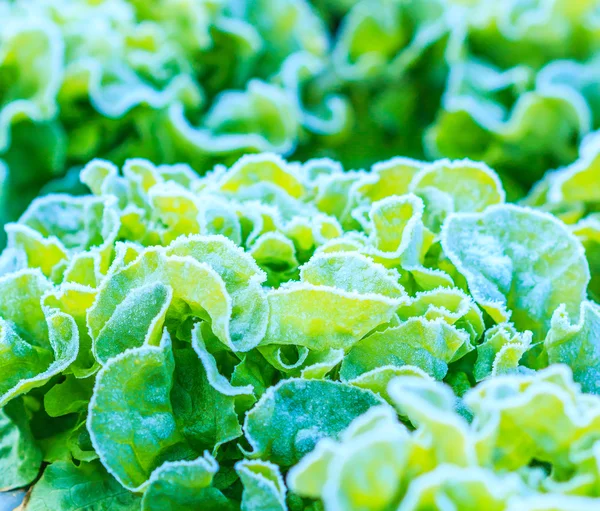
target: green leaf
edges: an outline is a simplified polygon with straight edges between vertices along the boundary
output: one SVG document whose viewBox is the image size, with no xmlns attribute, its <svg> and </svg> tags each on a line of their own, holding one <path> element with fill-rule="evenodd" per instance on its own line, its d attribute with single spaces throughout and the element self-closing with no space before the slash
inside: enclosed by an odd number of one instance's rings
<svg viewBox="0 0 600 511">
<path fill-rule="evenodd" d="M 411 193 L 400 197 L 394 196 L 374 202 L 369 212 L 369 226 L 371 246 L 365 252 L 386 267 L 394 267 L 400 264 L 412 266 L 418 266 L 431 241 L 431 234 L 426 229 L 423 224 L 424 205 L 421 199 Z"/>
<path fill-rule="evenodd" d="M 600 201 L 600 185 L 598 180 L 600 160 L 600 144 L 592 139 L 589 144 L 585 147 L 586 151 L 581 156 L 578 160 L 551 176 L 550 184 L 547 194 L 548 202 L 554 203 L 567 202 L 579 202 L 596 203 Z"/>
<path fill-rule="evenodd" d="M 207 453 L 203 456 L 191 461 L 176 461 L 166 462 L 154 471 L 150 477 L 148 484 L 142 499 L 142 511 L 176 511 L 182 509 L 204 511 L 217 511 L 233 509 L 233 505 L 218 489 L 213 486 L 213 478 L 219 468 L 216 460 Z"/>
<path fill-rule="evenodd" d="M 459 289 L 443 287 L 424 292 L 419 292 L 398 308 L 397 313 L 400 320 L 407 320 L 413 317 L 423 317 L 429 320 L 441 318 L 449 324 L 468 333 L 471 341 L 476 342 L 482 334 L 485 328 L 481 312 L 471 297 Z"/>
<path fill-rule="evenodd" d="M 2 329 L 0 341 L 0 346 L 4 360 L 0 363 L 5 366 L 8 378 L 0 385 L 0 405 L 3 406 L 17 395 L 23 394 L 34 388 L 42 386 L 52 377 L 66 370 L 76 359 L 79 347 L 79 342 L 77 326 L 73 318 L 69 315 L 49 308 L 47 317 L 43 321 L 48 333 L 46 339 L 35 339 L 35 344 L 30 344 L 19 336 L 12 327 L 12 323 L 0 322 Z M 31 308 L 33 317 L 39 304 Z M 38 343 L 42 345 L 46 343 L 47 348 L 38 348 Z"/>
<path fill-rule="evenodd" d="M 34 347 L 48 348 L 48 331 L 44 312 L 41 305 L 41 299 L 44 293 L 50 290 L 51 285 L 39 270 L 23 270 L 19 272 L 9 274 L 0 278 L 0 317 L 14 324 L 20 336 Z"/>
<path fill-rule="evenodd" d="M 279 157 L 275 155 L 265 154 L 257 155 L 247 155 L 239 159 L 237 162 L 219 182 L 220 188 L 224 191 L 235 192 L 241 188 L 250 186 L 256 183 L 262 183 L 266 182 L 275 184 L 284 190 L 292 197 L 299 197 L 304 193 L 304 188 L 298 177 L 293 174 L 292 167 Z"/>
<path fill-rule="evenodd" d="M 252 385 L 238 386 L 234 386 L 226 377 L 219 373 L 216 360 L 207 348 L 202 337 L 202 332 L 201 323 L 197 323 L 192 330 L 192 337 L 191 341 L 192 347 L 197 355 L 201 360 L 205 370 L 207 379 L 211 386 L 220 393 L 227 396 L 249 396 L 253 394 L 254 389 Z"/>
<path fill-rule="evenodd" d="M 83 463 L 77 466 L 68 461 L 60 461 L 46 467 L 42 477 L 35 485 L 25 508 L 28 511 L 75 511 L 85 509 L 96 511 L 138 511 L 140 507 L 140 497 L 125 489 L 105 470 L 99 462 Z"/>
<path fill-rule="evenodd" d="M 98 459 L 98 455 L 94 449 L 92 444 L 90 435 L 86 425 L 85 415 L 81 414 L 78 425 L 71 431 L 66 442 L 71 456 L 75 459 L 80 461 L 89 462 Z"/>
<path fill-rule="evenodd" d="M 69 374 L 64 381 L 50 388 L 44 396 L 44 407 L 49 416 L 54 417 L 85 411 L 92 396 L 95 381 L 93 377 L 82 379 L 78 379 Z"/>
<path fill-rule="evenodd" d="M 283 467 L 287 467 L 295 463 L 305 454 L 311 451 L 321 438 L 335 438 L 356 417 L 372 406 L 382 402 L 370 392 L 341 383 L 324 380 L 289 379 L 269 388 L 253 408 L 245 415 L 244 432 L 252 448 L 251 457 L 265 457 Z"/>
<path fill-rule="evenodd" d="M 172 289 L 159 282 L 153 282 L 131 290 L 117 306 L 112 315 L 99 332 L 93 343 L 94 355 L 99 362 L 105 363 L 112 357 L 130 348 L 138 347 L 144 343 L 153 344 L 160 332 L 173 296 Z"/>
<path fill-rule="evenodd" d="M 98 371 L 99 365 L 92 352 L 92 342 L 86 320 L 87 311 L 92 305 L 96 296 L 96 291 L 89 287 L 75 283 L 63 283 L 63 284 L 46 293 L 43 298 L 43 306 L 49 308 L 59 310 L 73 317 L 77 325 L 79 337 L 79 348 L 76 360 L 69 367 L 68 372 L 72 372 L 75 377 L 80 378 L 86 378 Z"/>
<path fill-rule="evenodd" d="M 286 488 L 278 466 L 267 461 L 255 460 L 243 460 L 235 464 L 235 469 L 238 474 L 243 485 L 243 489 L 241 507 L 242 511 L 287 511 L 286 498 Z"/>
<path fill-rule="evenodd" d="M 327 253 L 314 255 L 300 270 L 300 277 L 301 281 L 317 286 L 332 286 L 349 292 L 381 294 L 393 298 L 405 297 L 404 288 L 399 284 L 399 276 L 396 270 L 388 270 L 382 265 L 375 263 L 367 257 L 357 253 L 346 252 L 344 253 Z"/>
<path fill-rule="evenodd" d="M 253 258 L 230 240 L 222 236 L 197 236 L 181 237 L 171 244 L 166 251 L 167 256 L 191 257 L 201 264 L 207 264 L 220 276 L 224 283 L 231 302 L 231 309 L 226 337 L 222 340 L 236 350 L 247 351 L 258 344 L 264 335 L 267 326 L 268 314 L 268 307 L 264 291 L 261 286 L 266 277 Z"/>
<path fill-rule="evenodd" d="M 265 277 L 252 258 L 223 236 L 192 236 L 179 238 L 165 249 L 154 247 L 146 249 L 131 263 L 115 270 L 100 286 L 96 301 L 88 311 L 88 323 L 98 358 L 103 361 L 121 352 L 127 347 L 138 347 L 144 342 L 157 344 L 164 321 L 183 321 L 189 313 L 201 319 L 210 320 L 213 332 L 223 344 L 235 351 L 247 351 L 256 345 L 264 335 L 268 316 L 267 302 L 261 284 Z M 142 314 L 137 314 L 125 323 L 141 298 L 148 302 Z M 129 333 L 130 323 L 135 326 Z M 115 337 L 121 339 L 118 343 L 114 342 Z"/>
<path fill-rule="evenodd" d="M 519 363 L 520 359 L 529 348 L 531 343 L 531 332 L 527 331 L 523 333 L 516 331 L 512 324 L 508 323 L 504 323 L 494 326 L 486 331 L 483 343 L 477 346 L 477 359 L 473 369 L 473 374 L 476 381 L 480 381 L 490 376 L 494 376 L 502 374 L 506 374 L 518 371 Z"/>
<path fill-rule="evenodd" d="M 221 393 L 218 386 L 213 386 L 207 374 L 210 370 L 204 365 L 204 360 L 198 358 L 197 353 L 190 349 L 183 349 L 174 351 L 175 361 L 175 369 L 173 385 L 171 396 L 173 411 L 179 429 L 190 446 L 199 453 L 205 450 L 212 450 L 214 454 L 221 445 L 241 436 L 242 432 L 235 409 L 236 397 L 228 393 Z"/>
<path fill-rule="evenodd" d="M 577 495 L 545 494 L 512 499 L 509 506 L 507 507 L 507 511 L 569 511 L 573 510 L 584 511 L 594 511 L 597 506 L 597 498 L 576 496 Z"/>
<path fill-rule="evenodd" d="M 359 186 L 357 192 L 372 202 L 394 195 L 399 196 L 404 195 L 409 192 L 409 187 L 410 183 L 414 177 L 423 166 L 424 162 L 403 157 L 396 157 L 389 160 L 379 162 L 373 165 L 369 174 Z"/>
<path fill-rule="evenodd" d="M 165 335 L 160 347 L 146 346 L 128 351 L 111 359 L 97 375 L 93 396 L 90 402 L 87 425 L 94 448 L 107 469 L 122 485 L 131 490 L 142 487 L 152 473 L 169 455 L 169 451 L 174 450 L 185 441 L 177 428 L 170 399 L 170 393 L 173 383 L 174 362 L 169 338 Z M 113 424 L 121 424 L 116 429 Z"/>
<path fill-rule="evenodd" d="M 37 198 L 30 205 L 19 221 L 38 232 L 45 238 L 56 238 L 64 247 L 78 251 L 90 249 L 94 247 L 106 258 L 110 253 L 119 229 L 120 222 L 115 199 L 111 197 L 98 197 L 88 196 L 76 197 L 63 194 L 55 194 Z"/>
<path fill-rule="evenodd" d="M 342 435 L 339 442 L 335 442 L 330 439 L 321 440 L 313 451 L 303 458 L 288 474 L 288 483 L 293 491 L 303 496 L 322 499 L 326 509 L 377 510 L 396 508 L 402 491 L 410 477 L 410 466 L 412 451 L 411 440 L 405 427 L 401 425 L 391 407 L 374 407 L 353 421 Z"/>
<path fill-rule="evenodd" d="M 432 378 L 424 370 L 418 367 L 409 365 L 404 365 L 400 367 L 392 365 L 385 365 L 371 370 L 361 374 L 352 379 L 348 379 L 347 383 L 357 387 L 369 390 L 386 400 L 389 404 L 394 404 L 387 391 L 388 386 L 391 381 L 397 377 L 402 376 L 414 376 L 428 379 Z"/>
<path fill-rule="evenodd" d="M 52 362 L 53 356 L 51 350 L 31 345 L 20 337 L 10 323 L 0 319 L 0 356 L 2 371 L 4 378 L 0 385 L 0 394 L 5 402 L 19 391 L 19 386 L 25 380 L 29 380 L 46 371 Z"/>
<path fill-rule="evenodd" d="M 292 241 L 281 233 L 275 231 L 273 232 L 266 232 L 258 237 L 251 247 L 249 252 L 259 265 L 268 275 L 267 283 L 277 288 L 281 283 L 289 280 L 296 276 L 299 263 L 296 257 L 296 249 Z"/>
<path fill-rule="evenodd" d="M 417 429 L 419 438 L 436 438 L 435 442 L 426 442 L 416 450 L 414 464 L 418 467 L 431 467 L 447 463 L 462 466 L 476 465 L 482 453 L 487 454 L 488 440 L 494 436 L 491 428 L 480 435 L 474 435 L 465 419 L 456 413 L 457 399 L 449 387 L 439 382 L 417 376 L 401 376 L 390 383 L 387 390 L 390 397 L 395 406 Z"/>
<path fill-rule="evenodd" d="M 5 227 L 8 239 L 7 246 L 24 252 L 28 268 L 39 268 L 46 277 L 50 278 L 56 266 L 67 261 L 67 253 L 65 248 L 59 240 L 55 237 L 45 238 L 40 234 L 26 225 L 18 224 L 7 224 Z"/>
<path fill-rule="evenodd" d="M 372 293 L 364 294 L 345 291 L 334 287 L 318 286 L 302 283 L 294 283 L 268 292 L 270 312 L 269 323 L 265 338 L 261 341 L 261 345 L 278 344 L 293 344 L 317 350 L 324 350 L 330 348 L 348 348 L 374 328 L 389 321 L 399 301 L 377 294 Z M 332 316 L 331 311 L 336 311 Z"/>
<path fill-rule="evenodd" d="M 300 377 L 307 379 L 325 379 L 328 374 L 337 366 L 341 363 L 345 355 L 344 350 L 340 349 L 332 349 L 320 352 L 318 351 L 313 351 L 308 354 L 300 372 Z"/>
<path fill-rule="evenodd" d="M 160 249 L 147 249 L 135 261 L 112 274 L 101 284 L 95 303 L 88 309 L 87 320 L 91 336 L 94 341 L 93 348 L 97 353 L 99 340 L 102 347 L 102 361 L 123 352 L 124 346 L 113 342 L 112 336 L 102 337 L 103 329 L 110 325 L 109 329 L 128 329 L 129 325 L 111 318 L 123 311 L 121 318 L 126 318 L 135 307 L 135 301 L 126 298 L 137 288 L 135 297 L 145 295 L 144 289 L 154 292 L 146 299 L 152 308 L 140 317 L 131 319 L 140 322 L 136 326 L 138 330 L 137 335 L 123 337 L 135 343 L 132 347 L 139 347 L 145 342 L 156 344 L 160 338 L 164 320 L 169 312 L 167 308 L 173 301 L 187 303 L 196 315 L 213 319 L 213 328 L 224 341 L 228 337 L 227 327 L 231 306 L 222 279 L 207 265 L 198 263 L 189 257 L 185 258 L 166 257 Z M 176 309 L 173 313 L 176 317 L 182 313 Z M 164 288 L 170 287 L 170 292 Z"/>
<path fill-rule="evenodd" d="M 581 439 L 595 429 L 600 412 L 600 403 L 596 397 L 580 393 L 578 385 L 574 383 L 569 368 L 561 364 L 554 364 L 545 369 L 528 375 L 504 375 L 486 380 L 466 394 L 464 400 L 476 417 L 475 423 L 479 432 L 494 432 L 494 446 L 487 454 L 496 469 L 514 470 L 527 465 L 534 459 L 553 464 L 556 470 L 572 467 L 568 454 L 575 439 Z"/>
<path fill-rule="evenodd" d="M 582 386 L 582 391 L 600 395 L 600 307 L 593 302 L 586 301 L 581 304 L 580 318 L 577 323 L 571 324 L 564 306 L 559 307 L 553 315 L 550 329 L 544 343 L 549 363 L 564 363 L 571 367 L 573 374 L 573 379 Z"/>
<path fill-rule="evenodd" d="M 195 456 L 207 449 L 217 450 L 220 444 L 238 437 L 241 433 L 232 397 L 221 394 L 210 383 L 198 355 L 190 348 L 172 350 L 170 338 L 165 331 L 159 347 L 145 345 L 139 348 L 131 349 L 109 360 L 97 376 L 93 397 L 89 404 L 88 427 L 93 445 L 105 467 L 127 488 L 140 491 L 146 485 L 151 473 L 165 461 L 174 461 Z M 120 423 L 120 428 L 114 428 L 114 423 Z"/>
<path fill-rule="evenodd" d="M 240 387 L 252 385 L 256 400 L 260 398 L 269 387 L 274 383 L 277 372 L 273 366 L 268 363 L 259 351 L 253 350 L 243 355 L 241 362 L 235 366 L 233 373 L 232 372 L 230 383 L 235 386 Z"/>
<path fill-rule="evenodd" d="M 40 470 L 42 462 L 42 452 L 36 444 L 30 428 L 27 412 L 21 400 L 13 400 L 0 410 L 0 492 L 27 486 L 36 478 Z"/>
<path fill-rule="evenodd" d="M 437 379 L 441 379 L 446 375 L 449 363 L 453 361 L 469 341 L 468 335 L 463 331 L 447 324 L 443 319 L 429 320 L 422 317 L 413 317 L 397 326 L 393 326 L 381 331 L 377 331 L 357 342 L 344 359 L 340 371 L 340 377 L 345 381 L 354 379 L 362 374 L 382 366 L 394 366 L 400 368 L 406 365 L 416 366 Z"/>
<path fill-rule="evenodd" d="M 411 481 L 400 507 L 401 511 L 414 511 L 434 506 L 439 502 L 456 509 L 483 509 L 492 511 L 503 511 L 516 495 L 524 491 L 522 481 L 514 474 L 508 474 L 503 477 L 492 472 L 479 467 L 472 467 L 466 468 L 445 464 Z"/>
<path fill-rule="evenodd" d="M 567 230 L 566 226 L 550 215 L 512 205 L 490 206 L 484 213 L 461 213 L 450 215 L 444 224 L 441 235 L 443 249 L 451 261 L 467 280 L 472 296 L 496 322 L 500 323 L 510 318 L 518 330 L 532 330 L 535 337 L 544 337 L 549 328 L 552 315 L 559 305 L 565 304 L 567 314 L 573 316 L 577 314 L 580 304 L 585 297 L 587 284 L 590 278 L 588 266 L 581 243 Z"/>
<path fill-rule="evenodd" d="M 447 160 L 439 160 L 423 168 L 416 174 L 410 184 L 410 191 L 421 197 L 424 201 L 426 206 L 425 211 L 426 225 L 437 233 L 447 215 L 453 212 L 479 212 L 494 204 L 504 203 L 505 194 L 498 176 L 485 164 L 468 160 L 451 161 Z"/>
</svg>

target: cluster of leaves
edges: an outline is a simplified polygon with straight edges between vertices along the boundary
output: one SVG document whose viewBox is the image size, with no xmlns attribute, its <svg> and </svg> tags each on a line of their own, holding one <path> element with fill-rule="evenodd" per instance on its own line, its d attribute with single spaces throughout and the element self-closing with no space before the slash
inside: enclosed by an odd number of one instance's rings
<svg viewBox="0 0 600 511">
<path fill-rule="evenodd" d="M 388 387 L 389 400 L 394 406 L 376 406 L 352 422 L 337 440 L 321 439 L 314 450 L 289 471 L 287 481 L 291 491 L 303 496 L 322 500 L 326 510 L 380 510 L 395 509 L 401 511 L 450 510 L 540 511 L 590 511 L 597 509 L 599 476 L 597 454 L 600 411 L 600 397 L 580 393 L 565 366 L 555 365 L 531 375 L 500 376 L 487 380 L 465 394 L 460 403 L 447 387 L 422 376 L 399 376 Z M 467 421 L 456 405 L 467 405 L 472 413 Z"/>
<path fill-rule="evenodd" d="M 600 393 L 600 307 L 586 297 L 598 291 L 600 144 L 588 137 L 575 164 L 550 174 L 531 191 L 527 206 L 508 204 L 498 175 L 484 164 L 468 160 L 424 162 L 402 157 L 377 163 L 368 171 L 347 171 L 329 158 L 290 164 L 274 154 L 245 155 L 229 168 L 220 165 L 202 178 L 184 164 L 156 166 L 144 159 L 127 160 L 121 171 L 107 160 L 92 160 L 80 174 L 91 195 L 51 194 L 34 200 L 18 222 L 5 225 L 9 244 L 0 257 L 0 422 L 1 428 L 0 489 L 30 487 L 26 510 L 239 509 L 253 511 L 472 509 L 590 511 L 599 505 Z"/>
<path fill-rule="evenodd" d="M 13 199 L 2 201 L 4 218 L 15 218 L 48 180 L 99 156 L 121 164 L 128 157 L 145 157 L 157 164 L 185 161 L 201 173 L 216 163 L 231 164 L 244 153 L 267 151 L 304 158 L 329 155 L 349 167 L 361 167 L 400 154 L 417 158 L 466 157 L 486 162 L 526 188 L 539 178 L 543 170 L 574 160 L 579 138 L 600 125 L 600 12 L 596 0 L 497 1 L 493 0 L 279 0 L 137 0 L 0 0 L 0 150 L 3 191 Z M 52 185 L 66 190 L 77 188 L 76 170 L 66 181 Z"/>
</svg>

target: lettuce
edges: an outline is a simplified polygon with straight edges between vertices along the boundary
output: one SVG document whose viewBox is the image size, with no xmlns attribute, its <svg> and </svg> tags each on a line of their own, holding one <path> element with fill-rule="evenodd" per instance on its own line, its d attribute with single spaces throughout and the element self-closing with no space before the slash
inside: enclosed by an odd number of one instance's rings
<svg viewBox="0 0 600 511">
<path fill-rule="evenodd" d="M 595 468 L 578 466 L 578 450 L 582 454 L 597 440 L 598 398 L 581 393 L 571 379 L 568 368 L 559 364 L 530 376 L 498 376 L 479 385 L 462 398 L 474 415 L 469 422 L 458 413 L 456 399 L 451 390 L 440 383 L 412 376 L 401 376 L 391 382 L 389 388 L 392 403 L 412 427 L 408 429 L 391 407 L 374 407 L 353 421 L 337 440 L 324 439 L 288 473 L 287 482 L 291 490 L 303 496 L 321 500 L 325 509 L 380 510 L 394 508 L 405 510 L 454 508 L 459 509 L 591 509 L 597 502 L 596 493 L 587 493 L 588 481 L 596 481 Z M 529 465 L 532 459 L 549 463 L 551 473 Z M 509 466 L 514 472 L 505 472 Z"/>
<path fill-rule="evenodd" d="M 150 6 L 135 0 L 106 0 L 76 4 L 63 0 L 3 3 L 0 13 L 7 26 L 0 37 L 0 152 L 3 183 L 14 199 L 3 202 L 0 221 L 15 220 L 41 189 L 83 193 L 74 175 L 91 158 L 101 157 L 121 162 L 136 155 L 160 164 L 188 161 L 199 174 L 218 164 L 231 164 L 242 154 L 270 151 L 304 160 L 315 156 L 336 158 L 349 168 L 366 167 L 401 153 L 419 159 L 468 157 L 498 168 L 512 195 L 522 195 L 549 168 L 567 164 L 576 159 L 578 142 L 600 124 L 597 68 L 600 18 L 594 0 L 583 0 L 572 6 L 566 1 L 511 2 L 496 6 L 489 2 L 353 0 L 195 1 L 161 0 Z M 99 21 L 91 29 L 89 19 Z"/>
<path fill-rule="evenodd" d="M 600 507 L 600 14 L 597 1 L 383 0 L 40 0 L 0 2 L 0 247 L 0 423 L 0 492 L 27 492 L 22 510 L 390 511 L 397 510 L 591 511 Z"/>
<path fill-rule="evenodd" d="M 185 506 L 207 509 L 233 509 L 232 503 L 225 497 L 221 491 L 213 486 L 213 479 L 219 468 L 218 462 L 206 452 L 202 457 L 188 461 L 166 462 L 152 473 L 147 489 L 142 499 L 142 510 L 147 511 L 158 509 L 180 509 Z M 176 498 L 172 499 L 175 492 Z"/>
<path fill-rule="evenodd" d="M 28 414 L 22 399 L 15 399 L 2 408 L 0 415 L 0 429 L 2 436 L 1 446 L 3 454 L 0 464 L 2 475 L 0 479 L 0 484 L 2 491 L 10 490 L 28 485 L 36 478 L 42 464 L 42 453 L 35 441 L 30 427 Z"/>
<path fill-rule="evenodd" d="M 586 509 L 597 505 L 599 473 L 596 463 L 600 426 L 596 324 L 598 313 L 593 293 L 594 259 L 589 247 L 595 217 L 593 188 L 572 177 L 588 170 L 581 162 L 549 174 L 521 205 L 506 203 L 506 193 L 497 174 L 485 164 L 464 159 L 432 163 L 400 157 L 378 163 L 371 172 L 347 170 L 329 158 L 290 163 L 272 152 L 244 156 L 229 167 L 219 166 L 201 177 L 185 164 L 157 165 L 139 157 L 119 167 L 107 160 L 93 159 L 80 172 L 91 195 L 50 194 L 34 200 L 19 221 L 6 224 L 7 246 L 0 256 L 0 405 L 2 489 L 31 488 L 25 509 L 231 509 L 280 511 L 424 509 Z M 593 153 L 593 140 L 581 146 L 582 162 Z"/>
<path fill-rule="evenodd" d="M 271 463 L 258 460 L 244 460 L 236 463 L 235 468 L 243 485 L 243 489 L 241 505 L 241 509 L 245 511 L 257 511 L 263 509 L 286 511 L 287 507 L 285 500 L 286 496 L 286 487 L 277 465 Z"/>
<path fill-rule="evenodd" d="M 82 463 L 78 466 L 69 461 L 61 461 L 51 465 L 44 473 L 31 494 L 27 503 L 27 508 L 40 511 L 50 509 L 73 510 L 92 506 L 96 509 L 101 510 L 113 509 L 127 511 L 140 510 L 140 497 L 127 491 L 114 480 L 106 471 L 99 462 Z"/>
<path fill-rule="evenodd" d="M 512 205 L 491 206 L 483 213 L 454 214 L 448 218 L 441 235 L 442 245 L 449 258 L 466 280 L 475 299 L 495 321 L 500 322 L 512 319 L 516 327 L 523 330 L 527 329 L 542 336 L 547 332 L 553 311 L 563 303 L 567 314 L 575 314 L 585 295 L 590 276 L 588 264 L 582 246 L 564 225 L 551 216 Z"/>
</svg>

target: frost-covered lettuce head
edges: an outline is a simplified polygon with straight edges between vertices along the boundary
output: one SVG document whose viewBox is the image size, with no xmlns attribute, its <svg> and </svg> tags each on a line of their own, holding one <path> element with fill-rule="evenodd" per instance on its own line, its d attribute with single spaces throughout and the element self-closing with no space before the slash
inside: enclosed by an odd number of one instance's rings
<svg viewBox="0 0 600 511">
<path fill-rule="evenodd" d="M 199 509 L 262 511 L 477 509 L 518 510 L 592 510 L 599 504 L 597 455 L 600 436 L 599 341 L 600 308 L 593 299 L 598 275 L 589 241 L 594 238 L 593 191 L 586 180 L 594 171 L 592 145 L 585 145 L 580 161 L 534 189 L 528 206 L 509 204 L 498 174 L 482 162 L 443 159 L 429 164 L 402 156 L 380 162 L 368 171 L 343 171 L 341 164 L 327 158 L 292 164 L 271 153 L 249 155 L 200 177 L 187 165 L 155 165 L 144 159 L 130 159 L 121 167 L 97 158 L 86 165 L 79 176 L 91 195 L 52 194 L 35 199 L 18 222 L 6 224 L 8 245 L 0 257 L 0 379 L 0 489 L 31 488 L 28 509 L 164 510 Z M 590 198 L 577 208 L 575 198 Z"/>
<path fill-rule="evenodd" d="M 0 156 L 4 187 L 20 200 L 3 201 L 4 216 L 14 220 L 45 183 L 98 156 L 122 163 L 128 158 L 145 157 L 158 164 L 186 161 L 201 174 L 217 163 L 232 164 L 241 154 L 269 151 L 305 159 L 330 155 L 350 167 L 364 167 L 399 154 L 418 158 L 465 157 L 484 161 L 498 170 L 509 185 L 510 196 L 522 194 L 546 169 L 571 162 L 577 155 L 578 141 L 599 123 L 598 74 L 599 19 L 597 3 L 591 0 L 510 1 L 388 0 L 335 1 L 281 0 L 162 0 L 149 3 L 135 0 L 80 1 L 38 0 L 0 3 Z M 50 189 L 80 192 L 76 168 L 66 179 Z"/>
</svg>

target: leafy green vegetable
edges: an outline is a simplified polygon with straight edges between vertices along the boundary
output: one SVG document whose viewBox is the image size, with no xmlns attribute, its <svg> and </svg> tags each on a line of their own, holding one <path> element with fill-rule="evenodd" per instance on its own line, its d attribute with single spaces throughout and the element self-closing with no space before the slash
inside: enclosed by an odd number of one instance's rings
<svg viewBox="0 0 600 511">
<path fill-rule="evenodd" d="M 76 5 L 66 0 L 36 0 L 32 2 L 3 2 L 0 14 L 8 26 L 0 38 L 0 142 L 2 194 L 12 199 L 2 202 L 1 221 L 14 220 L 45 183 L 61 176 L 43 190 L 82 192 L 75 177 L 78 167 L 97 156 L 123 162 L 130 157 L 145 157 L 159 164 L 187 161 L 200 173 L 217 163 L 230 164 L 242 154 L 269 151 L 301 158 L 331 156 L 353 169 L 402 154 L 421 159 L 470 157 L 499 169 L 519 196 L 548 169 L 569 163 L 576 157 L 578 140 L 599 127 L 598 18 L 595 0 L 566 1 L 510 2 L 495 6 L 486 1 L 401 0 L 241 0 L 161 1 L 151 7 L 135 0 L 104 0 Z M 403 194 L 416 160 L 408 158 L 374 169 L 380 178 L 361 189 L 373 199 L 392 181 L 397 194 Z M 250 176 L 267 182 L 273 171 L 248 172 L 230 179 L 226 189 L 231 190 Z M 439 178 L 437 169 L 423 176 L 418 190 L 429 198 L 428 183 Z M 471 174 L 475 167 L 458 163 L 449 168 Z M 473 204 L 498 199 L 497 193 L 474 199 Z M 483 178 L 476 170 L 463 184 Z M 440 211 L 431 211 L 431 222 L 438 223 Z M 438 186 L 438 196 L 447 198 L 448 190 Z M 90 18 L 99 21 L 93 31 L 88 28 Z M 337 181 L 337 186 L 353 186 L 347 181 Z"/>
<path fill-rule="evenodd" d="M 67 461 L 59 461 L 48 467 L 34 489 L 26 505 L 27 510 L 46 511 L 57 509 L 68 511 L 74 511 L 78 509 L 92 508 L 100 511 L 117 510 L 129 511 L 138 510 L 140 505 L 138 496 L 128 491 L 110 476 L 99 462 L 83 463 L 77 466 Z"/>
<path fill-rule="evenodd" d="M 0 411 L 0 451 L 3 455 L 0 459 L 0 489 L 4 491 L 26 486 L 36 478 L 40 470 L 42 461 L 42 454 L 33 437 L 28 420 L 28 414 L 22 400 L 13 400 Z"/>
<path fill-rule="evenodd" d="M 568 364 L 573 370 L 573 378 L 580 384 L 585 392 L 596 394 L 600 393 L 598 372 L 600 368 L 599 350 L 600 345 L 598 321 L 600 321 L 600 311 L 597 304 L 586 301 L 581 304 L 581 314 L 579 323 L 571 325 L 562 306 L 556 310 L 552 319 L 551 328 L 544 342 L 550 363 L 562 362 Z"/>
<path fill-rule="evenodd" d="M 277 465 L 271 463 L 258 460 L 244 460 L 237 463 L 235 467 L 244 487 L 242 496 L 241 509 L 245 511 L 276 510 L 287 511 L 287 506 L 285 502 L 286 490 L 284 482 Z"/>
<path fill-rule="evenodd" d="M 94 448 L 109 471 L 127 488 L 138 491 L 147 484 L 152 472 L 164 461 L 183 459 L 206 448 L 218 446 L 239 436 L 241 432 L 231 397 L 222 395 L 210 385 L 195 353 L 188 348 L 173 354 L 169 335 L 164 333 L 160 347 L 144 346 L 126 351 L 110 360 L 98 375 L 89 409 L 88 426 Z M 115 422 L 122 426 L 118 429 L 112 427 Z M 144 390 L 150 381 L 152 388 Z"/>
<path fill-rule="evenodd" d="M 18 222 L 7 224 L 7 247 L 0 256 L 0 356 L 2 393 L 0 459 L 2 489 L 32 489 L 24 509 L 214 509 L 258 511 L 303 511 L 419 509 L 586 509 L 598 504 L 600 477 L 596 462 L 600 435 L 595 287 L 595 202 L 581 201 L 570 180 L 569 195 L 554 203 L 550 191 L 562 170 L 532 190 L 526 205 L 507 204 L 499 177 L 487 166 L 467 160 L 427 163 L 400 157 L 379 163 L 372 172 L 346 171 L 327 158 L 292 164 L 273 154 L 254 154 L 200 177 L 185 165 L 156 165 L 140 158 L 128 161 L 121 170 L 106 160 L 93 160 L 80 172 L 92 195 L 53 194 L 36 199 Z M 588 141 L 581 147 L 583 162 L 594 146 Z"/>
<path fill-rule="evenodd" d="M 303 496 L 321 499 L 326 509 L 369 509 L 380 510 L 398 507 L 403 510 L 442 509 L 447 505 L 459 509 L 592 509 L 598 498 L 572 496 L 587 494 L 588 480 L 598 480 L 592 465 L 582 466 L 577 462 L 590 455 L 589 446 L 597 441 L 597 424 L 600 402 L 597 397 L 582 394 L 573 383 L 565 366 L 555 365 L 532 376 L 498 376 L 482 383 L 464 396 L 474 415 L 470 424 L 456 412 L 456 400 L 450 389 L 437 382 L 411 376 L 401 376 L 390 384 L 389 391 L 393 402 L 416 429 L 408 429 L 390 408 L 375 407 L 353 421 L 337 441 L 322 439 L 313 450 L 288 472 L 287 482 L 292 490 Z M 539 468 L 527 466 L 533 458 L 551 464 L 552 474 L 546 474 Z M 572 470 L 578 475 L 568 481 L 561 478 Z M 506 474 L 507 465 L 518 472 Z"/>
<path fill-rule="evenodd" d="M 292 379 L 283 381 L 268 390 L 246 416 L 244 427 L 246 436 L 253 450 L 249 454 L 254 457 L 268 457 L 279 465 L 286 467 L 291 465 L 312 449 L 321 438 L 335 437 L 356 417 L 379 402 L 376 396 L 367 391 L 338 382 L 313 380 Z"/>
<path fill-rule="evenodd" d="M 600 112 L 600 10 L 597 0 L 160 0 L 0 1 L 0 225 L 4 226 L 0 259 L 0 491 L 19 489 L 28 493 L 22 510 L 64 510 L 387 511 L 396 510 L 589 511 L 600 508 Z"/>
<path fill-rule="evenodd" d="M 219 467 L 215 459 L 207 453 L 202 457 L 189 461 L 166 462 L 154 471 L 150 477 L 147 489 L 142 499 L 142 510 L 146 511 L 172 509 L 197 509 L 218 510 L 232 508 L 231 502 L 216 488 L 212 485 L 214 476 Z"/>
<path fill-rule="evenodd" d="M 501 322 L 511 318 L 517 328 L 531 330 L 534 334 L 543 336 L 547 333 L 553 312 L 560 304 L 565 304 L 567 314 L 576 314 L 580 303 L 584 299 L 590 275 L 588 266 L 582 246 L 568 231 L 565 226 L 552 216 L 511 205 L 491 206 L 482 214 L 473 213 L 455 214 L 448 218 L 441 235 L 444 250 L 459 272 L 463 274 L 475 299 L 495 321 Z"/>
<path fill-rule="evenodd" d="M 431 321 L 418 317 L 413 317 L 399 325 L 382 331 L 376 332 L 364 338 L 351 349 L 342 364 L 340 371 L 341 378 L 349 380 L 374 369 L 378 367 L 389 366 L 401 367 L 407 365 L 413 365 L 419 367 L 432 376 L 441 379 L 446 375 L 449 363 L 453 361 L 460 351 L 468 351 L 473 348 L 462 349 L 469 341 L 465 331 L 456 329 L 439 319 Z"/>
</svg>

